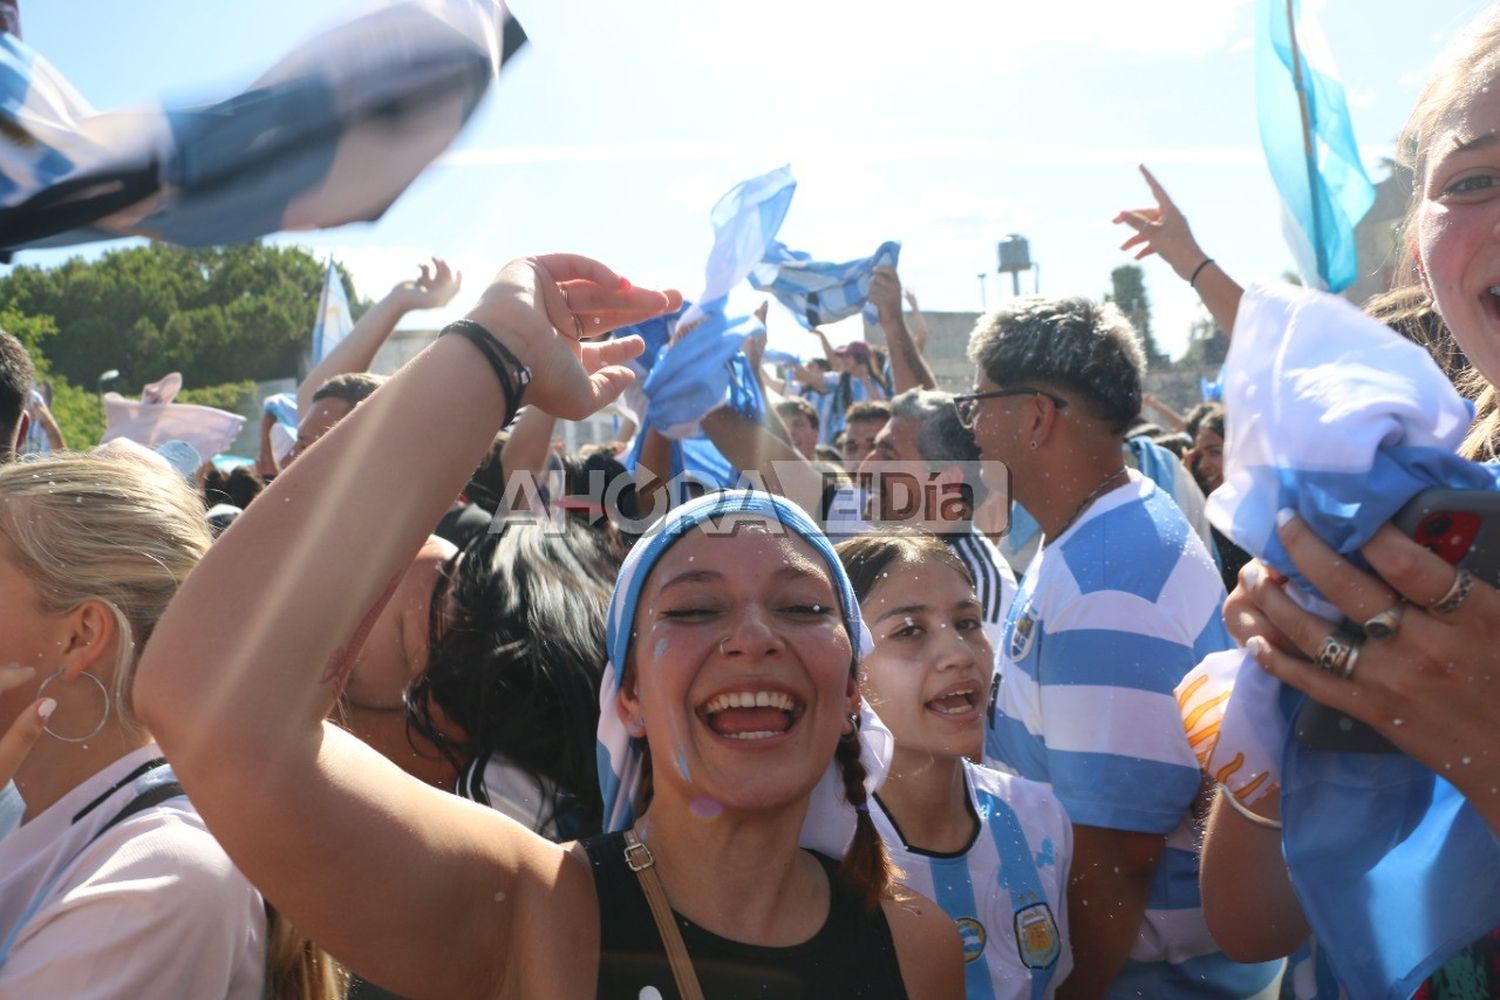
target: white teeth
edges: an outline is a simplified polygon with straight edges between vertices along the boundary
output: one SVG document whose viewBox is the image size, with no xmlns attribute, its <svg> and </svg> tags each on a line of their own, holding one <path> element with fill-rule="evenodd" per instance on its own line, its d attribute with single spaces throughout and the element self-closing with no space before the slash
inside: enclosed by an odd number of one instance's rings
<svg viewBox="0 0 1500 1000">
<path fill-rule="evenodd" d="M 785 711 L 794 711 L 797 702 L 789 695 L 783 692 L 769 691 L 746 692 L 729 692 L 718 695 L 708 701 L 702 708 L 705 714 L 712 714 L 730 708 L 770 707 Z"/>
<path fill-rule="evenodd" d="M 1500 285 L 1493 285 L 1489 287 L 1489 292 L 1493 295 L 1500 296 Z"/>
<path fill-rule="evenodd" d="M 774 731 L 756 731 L 754 732 L 748 732 L 725 734 L 727 738 L 739 740 L 751 741 L 767 739 L 781 734 Z"/>
</svg>

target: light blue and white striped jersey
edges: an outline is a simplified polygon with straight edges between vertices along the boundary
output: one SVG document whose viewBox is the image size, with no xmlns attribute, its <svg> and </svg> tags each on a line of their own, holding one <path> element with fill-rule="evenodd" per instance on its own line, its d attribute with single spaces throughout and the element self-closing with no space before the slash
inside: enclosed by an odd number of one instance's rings
<svg viewBox="0 0 1500 1000">
<path fill-rule="evenodd" d="M 1072 851 L 1072 826 L 1059 800 L 1043 784 L 963 762 L 971 809 L 980 822 L 974 839 L 963 852 L 942 855 L 909 846 L 882 803 L 870 811 L 895 865 L 906 874 L 901 883 L 935 901 L 956 922 L 963 942 L 967 1000 L 1022 1000 L 1051 996 L 1072 967 L 1066 911 L 1066 887 Z"/>
<path fill-rule="evenodd" d="M 1222 621 L 1223 587 L 1210 555 L 1169 496 L 1133 470 L 1129 482 L 1096 501 L 1073 526 L 1043 546 L 1024 575 L 1006 621 L 999 658 L 1001 678 L 986 745 L 986 762 L 1050 785 L 1076 824 L 1168 836 L 1130 962 L 1112 988 L 1113 996 L 1253 996 L 1275 979 L 1281 962 L 1244 966 L 1223 957 L 1204 924 L 1197 882 L 1197 842 L 1186 816 L 1200 786 L 1200 771 L 1183 729 L 1173 688 L 1206 654 L 1233 647 Z"/>
</svg>

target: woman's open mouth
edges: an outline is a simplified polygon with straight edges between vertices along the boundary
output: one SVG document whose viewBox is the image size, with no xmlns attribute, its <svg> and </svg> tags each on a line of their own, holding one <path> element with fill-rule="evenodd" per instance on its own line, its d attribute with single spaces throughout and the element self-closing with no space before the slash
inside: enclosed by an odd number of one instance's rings
<svg viewBox="0 0 1500 1000">
<path fill-rule="evenodd" d="M 943 718 L 956 721 L 965 721 L 969 718 L 977 716 L 981 707 L 979 688 L 978 683 L 968 683 L 947 690 L 926 702 L 924 708 Z"/>
<path fill-rule="evenodd" d="M 714 733 L 726 738 L 744 741 L 764 740 L 783 735 L 793 727 L 805 711 L 805 705 L 793 696 L 783 691 L 761 689 L 721 693 L 711 698 L 697 709 L 697 713 Z"/>
</svg>

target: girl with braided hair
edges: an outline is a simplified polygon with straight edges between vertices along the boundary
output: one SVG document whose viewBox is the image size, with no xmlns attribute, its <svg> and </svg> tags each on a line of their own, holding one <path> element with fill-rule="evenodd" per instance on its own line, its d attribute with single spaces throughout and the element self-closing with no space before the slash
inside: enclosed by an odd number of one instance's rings
<svg viewBox="0 0 1500 1000">
<path fill-rule="evenodd" d="M 620 572 L 607 625 L 609 663 L 601 693 L 599 767 L 606 840 L 558 846 L 498 812 L 476 807 L 410 776 L 324 718 L 394 580 L 468 476 L 476 457 L 523 402 L 574 420 L 612 400 L 631 379 L 623 363 L 643 348 L 638 337 L 587 344 L 578 340 L 676 309 L 681 296 L 634 287 L 602 265 L 579 256 L 549 255 L 508 264 L 470 312 L 306 452 L 210 551 L 157 628 L 136 683 L 137 703 L 225 851 L 281 911 L 361 977 L 407 997 L 620 997 L 709 995 L 802 998 L 833 996 L 952 998 L 963 994 L 958 938 L 946 916 L 919 898 L 897 902 L 865 809 L 865 768 L 856 743 L 839 752 L 841 738 L 876 740 L 879 731 L 857 730 L 858 609 L 831 548 L 816 527 L 788 504 L 762 494 L 730 493 L 684 505 L 639 541 Z M 654 935 L 643 892 L 665 909 Z M 644 840 L 626 859 L 621 832 Z"/>
</svg>

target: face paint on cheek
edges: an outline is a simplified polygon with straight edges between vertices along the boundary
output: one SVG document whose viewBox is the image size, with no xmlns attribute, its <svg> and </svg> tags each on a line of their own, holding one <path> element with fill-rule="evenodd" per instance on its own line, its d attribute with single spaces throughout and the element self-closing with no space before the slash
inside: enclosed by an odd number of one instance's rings
<svg viewBox="0 0 1500 1000">
<path fill-rule="evenodd" d="M 712 820 L 718 818 L 723 813 L 723 807 L 719 802 L 705 796 L 696 796 L 690 803 L 690 813 L 697 818 L 705 820 Z"/>
<path fill-rule="evenodd" d="M 675 762 L 679 773 L 685 782 L 691 784 L 691 775 L 685 753 L 680 745 L 675 755 Z"/>
</svg>

